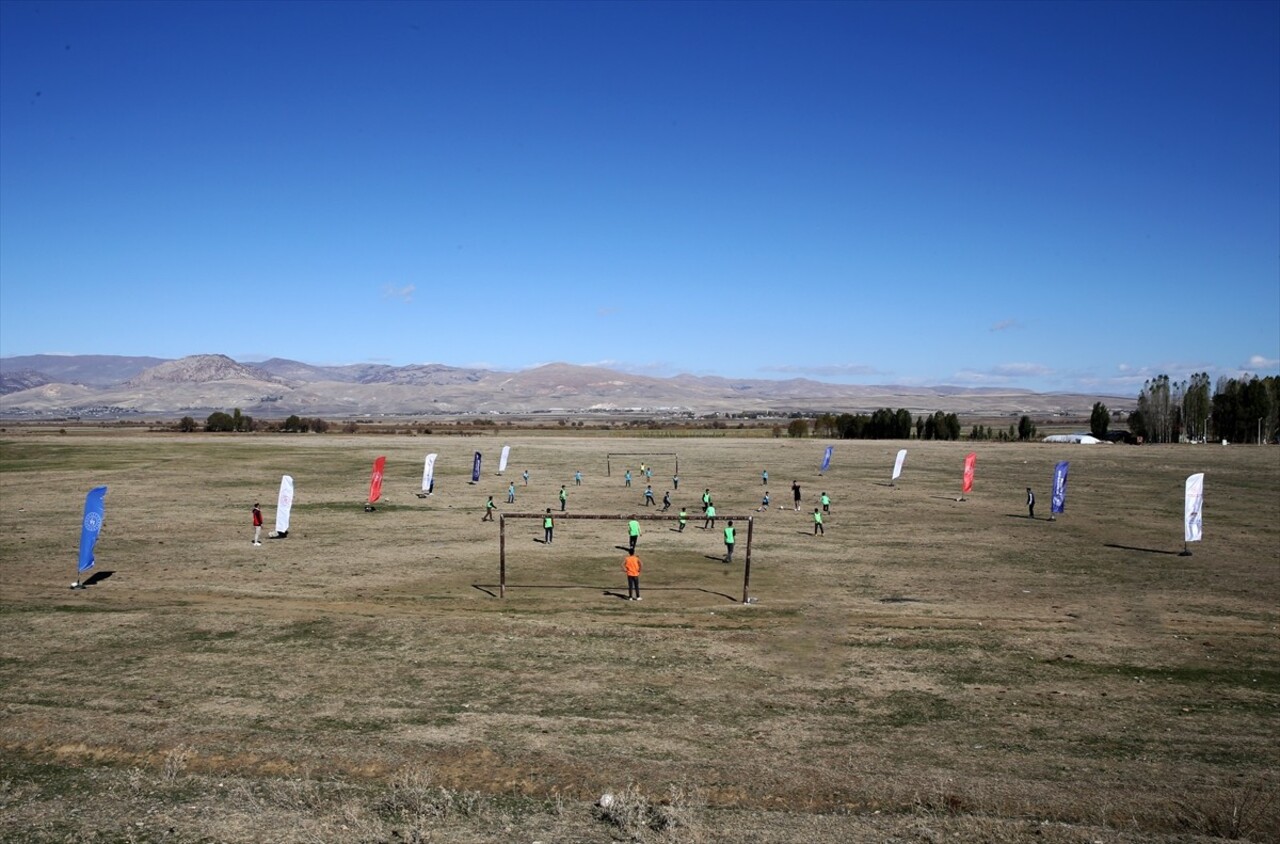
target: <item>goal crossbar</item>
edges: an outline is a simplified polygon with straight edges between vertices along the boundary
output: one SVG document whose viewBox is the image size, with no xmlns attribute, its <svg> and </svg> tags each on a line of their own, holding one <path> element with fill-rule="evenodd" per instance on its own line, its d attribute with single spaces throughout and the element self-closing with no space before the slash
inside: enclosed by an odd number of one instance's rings
<svg viewBox="0 0 1280 844">
<path fill-rule="evenodd" d="M 648 514 L 625 515 L 609 514 L 573 514 L 561 512 L 552 512 L 553 519 L 560 520 L 635 521 L 670 521 L 679 519 L 680 515 Z M 507 519 L 542 519 L 549 515 L 545 512 L 528 512 L 526 513 L 503 513 L 499 517 L 499 598 L 505 598 L 506 584 L 505 524 Z M 746 545 L 744 559 L 742 604 L 750 604 L 749 588 L 753 529 L 754 520 L 752 515 L 724 515 L 716 514 L 717 519 L 745 521 L 747 525 Z"/>
</svg>

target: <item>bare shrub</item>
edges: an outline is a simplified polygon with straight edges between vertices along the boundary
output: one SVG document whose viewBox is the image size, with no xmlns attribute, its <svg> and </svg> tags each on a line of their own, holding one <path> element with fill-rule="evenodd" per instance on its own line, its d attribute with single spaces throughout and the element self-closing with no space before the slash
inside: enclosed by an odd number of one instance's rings
<svg viewBox="0 0 1280 844">
<path fill-rule="evenodd" d="M 597 803 L 597 809 L 600 819 L 631 835 L 639 835 L 648 825 L 651 808 L 648 800 L 633 782 L 617 793 L 606 792 Z"/>
<path fill-rule="evenodd" d="M 694 842 L 703 841 L 703 812 L 706 807 L 705 799 L 697 787 L 682 783 L 671 785 L 665 798 L 655 804 L 631 782 L 622 791 L 605 793 L 596 805 L 597 816 L 603 821 L 616 827 L 622 832 L 634 838 L 641 838 L 646 831 L 664 833 L 667 840 Z"/>
<path fill-rule="evenodd" d="M 453 817 L 478 818 L 487 816 L 492 808 L 488 799 L 477 791 L 457 791 L 433 784 L 431 774 L 417 769 L 403 769 L 395 776 L 387 793 L 376 802 L 376 811 L 383 816 L 404 821 L 411 821 L 423 819 L 441 819 Z"/>
<path fill-rule="evenodd" d="M 194 748 L 185 744 L 179 744 L 168 752 L 164 759 L 162 769 L 162 779 L 166 782 L 173 782 L 186 771 L 188 764 L 195 754 Z"/>
<path fill-rule="evenodd" d="M 698 786 L 682 782 L 670 785 L 666 799 L 659 803 L 650 825 L 660 831 L 678 832 L 680 838 L 691 842 L 703 840 L 703 824 L 706 800 Z"/>
<path fill-rule="evenodd" d="M 1272 836 L 1280 829 L 1280 802 L 1277 798 L 1277 786 L 1264 777 L 1236 785 L 1205 788 L 1192 795 L 1175 799 L 1175 818 L 1180 827 L 1196 833 L 1232 840 L 1251 839 L 1257 836 Z"/>
</svg>

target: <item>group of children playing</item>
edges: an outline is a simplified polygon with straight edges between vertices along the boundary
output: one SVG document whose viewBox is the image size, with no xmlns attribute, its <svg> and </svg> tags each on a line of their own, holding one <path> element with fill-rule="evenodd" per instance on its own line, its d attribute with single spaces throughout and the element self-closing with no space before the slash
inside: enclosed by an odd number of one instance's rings
<svg viewBox="0 0 1280 844">
<path fill-rule="evenodd" d="M 639 522 L 634 515 L 628 520 L 628 553 L 622 565 L 628 584 L 627 600 L 641 601 L 639 581 L 642 565 L 635 551 L 640 532 Z M 815 507 L 813 513 L 814 535 L 825 535 L 823 515 L 830 513 L 830 498 L 824 490 L 820 497 L 820 507 Z M 702 494 L 704 520 L 703 529 L 715 529 L 716 512 L 709 487 Z M 725 564 L 731 563 L 736 539 L 736 528 L 730 519 L 724 529 Z M 551 508 L 547 508 L 543 521 L 545 544 L 552 544 L 554 524 Z M 497 506 L 489 495 L 481 521 L 494 521 L 493 513 Z M 643 496 L 645 506 L 656 506 L 651 483 L 647 483 Z M 682 505 L 677 518 L 678 532 L 683 532 L 687 524 L 687 510 Z M 671 508 L 670 490 L 663 494 L 661 513 Z M 770 504 L 770 496 L 766 488 L 758 512 L 766 511 Z M 799 510 L 800 486 L 794 481 L 792 487 L 797 511 Z M 641 472 L 649 482 L 652 476 L 652 468 L 641 463 Z M 560 492 L 561 512 L 566 509 L 566 491 L 562 484 Z M 632 479 L 631 470 L 627 469 L 624 476 L 624 487 L 630 488 Z M 508 489 L 508 503 L 514 503 L 515 491 L 513 482 Z M 575 485 L 581 486 L 582 473 L 578 471 L 574 474 Z M 762 484 L 768 485 L 768 469 L 761 472 Z M 678 473 L 672 477 L 673 485 L 678 490 L 679 478 Z M 528 470 L 522 475 L 526 486 L 528 482 Z"/>
</svg>

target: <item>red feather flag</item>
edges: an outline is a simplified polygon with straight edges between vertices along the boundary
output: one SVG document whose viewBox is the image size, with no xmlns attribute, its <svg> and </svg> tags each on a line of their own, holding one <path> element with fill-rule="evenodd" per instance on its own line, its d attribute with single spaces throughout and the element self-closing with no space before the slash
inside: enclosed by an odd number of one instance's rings
<svg viewBox="0 0 1280 844">
<path fill-rule="evenodd" d="M 372 504 L 380 499 L 384 468 L 386 456 L 379 456 L 375 461 L 371 478 L 368 503 Z"/>
<path fill-rule="evenodd" d="M 967 494 L 972 491 L 976 460 L 976 453 L 971 453 L 966 456 L 964 465 L 963 476 L 962 494 Z"/>
</svg>

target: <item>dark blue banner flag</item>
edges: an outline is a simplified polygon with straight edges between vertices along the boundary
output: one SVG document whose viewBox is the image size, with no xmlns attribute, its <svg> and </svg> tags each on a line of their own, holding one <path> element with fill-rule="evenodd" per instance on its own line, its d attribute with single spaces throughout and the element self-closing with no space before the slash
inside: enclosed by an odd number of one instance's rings
<svg viewBox="0 0 1280 844">
<path fill-rule="evenodd" d="M 478 482 L 480 478 L 482 457 L 481 452 L 475 451 L 473 461 L 472 482 Z"/>
<path fill-rule="evenodd" d="M 1065 510 L 1066 487 L 1069 461 L 1062 461 L 1055 465 L 1052 487 L 1051 514 L 1062 514 Z"/>
<path fill-rule="evenodd" d="M 828 446 L 825 451 L 824 457 L 820 471 L 824 473 L 829 469 L 833 453 L 833 446 Z"/>
<path fill-rule="evenodd" d="M 78 572 L 83 572 L 92 567 L 95 561 L 93 551 L 101 529 L 104 513 L 104 500 L 107 489 L 106 485 L 92 489 L 86 496 L 80 542 Z"/>
</svg>

